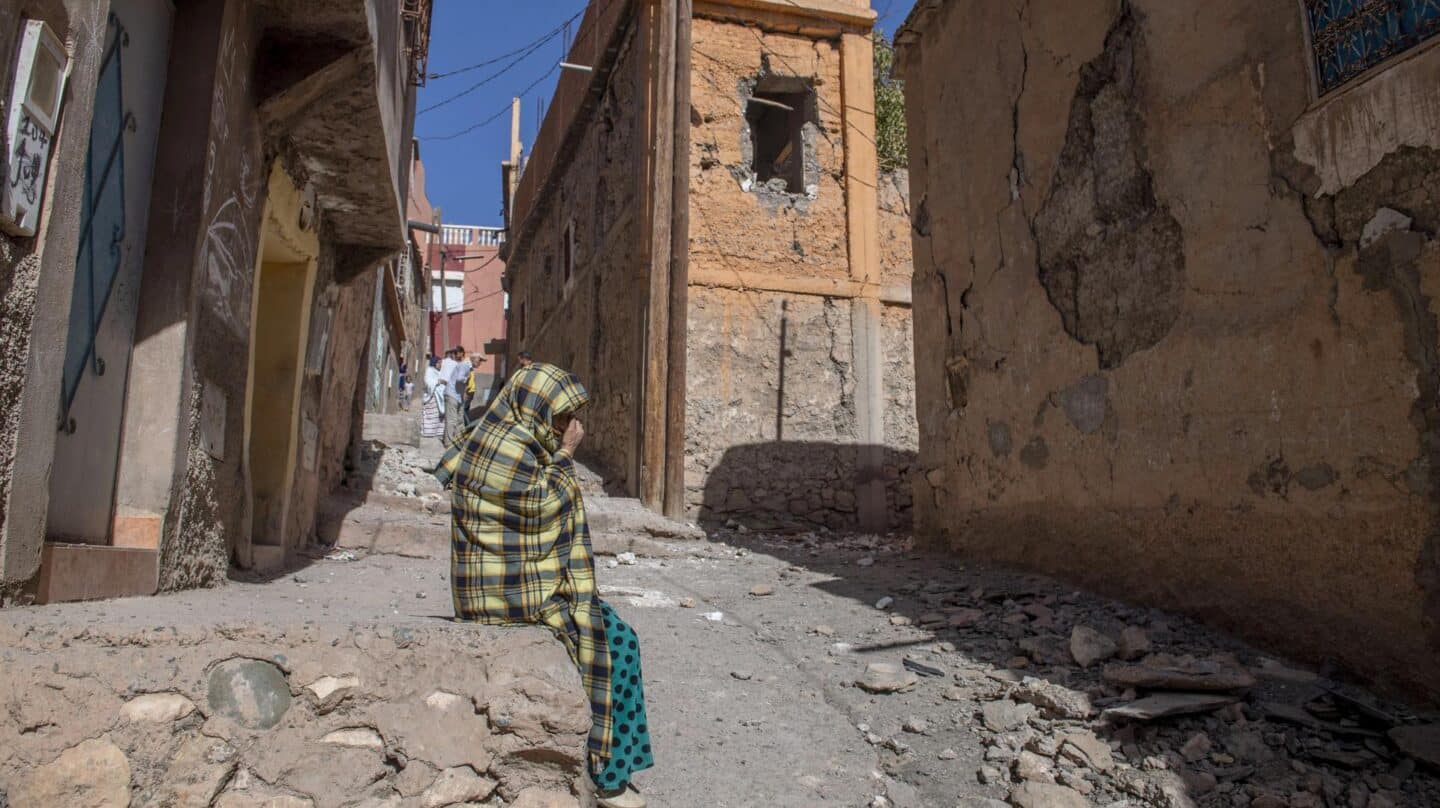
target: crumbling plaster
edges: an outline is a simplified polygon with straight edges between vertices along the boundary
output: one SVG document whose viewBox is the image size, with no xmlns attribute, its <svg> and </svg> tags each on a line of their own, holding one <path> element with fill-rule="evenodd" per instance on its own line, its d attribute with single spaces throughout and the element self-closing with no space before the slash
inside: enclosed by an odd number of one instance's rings
<svg viewBox="0 0 1440 808">
<path fill-rule="evenodd" d="M 922 538 L 969 554 L 1041 568 L 1132 597 L 1189 610 L 1264 641 L 1427 696 L 1440 693 L 1436 677 L 1435 488 L 1428 479 L 1434 439 L 1432 272 L 1440 258 L 1426 212 L 1437 193 L 1434 152 L 1406 148 L 1436 107 L 1433 48 L 1314 105 L 1298 6 L 1098 0 L 1045 8 L 1018 1 L 942 3 L 915 17 L 900 57 L 907 85 L 914 222 L 917 386 L 922 473 L 915 476 L 917 521 Z M 1105 204 L 1106 194 L 1129 187 L 1154 216 L 1170 217 L 1172 237 L 1122 250 L 1146 228 L 1111 229 L 1127 220 Z M 1075 323 L 1076 299 L 1046 274 L 1071 254 L 1077 278 L 1099 283 L 1100 338 Z M 1131 84 L 1112 126 L 1104 126 L 1093 78 L 1102 70 Z M 1363 229 L 1385 207 L 1411 219 L 1361 249 Z M 1133 306 L 1159 266 L 1171 274 L 1157 305 Z"/>
</svg>

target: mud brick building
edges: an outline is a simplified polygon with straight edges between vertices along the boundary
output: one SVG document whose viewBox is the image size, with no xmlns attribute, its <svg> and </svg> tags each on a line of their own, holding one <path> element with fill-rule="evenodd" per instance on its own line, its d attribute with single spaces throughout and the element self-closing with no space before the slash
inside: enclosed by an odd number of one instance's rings
<svg viewBox="0 0 1440 808">
<path fill-rule="evenodd" d="M 909 489 L 903 481 L 915 450 L 911 364 L 907 180 L 902 175 L 880 175 L 876 167 L 871 30 L 875 14 L 863 0 L 758 0 L 691 2 L 592 3 L 568 59 L 593 70 L 565 72 L 508 209 L 509 346 L 574 369 L 595 392 L 586 445 L 612 485 L 670 513 L 778 525 L 884 528 L 908 519 Z"/>
<path fill-rule="evenodd" d="M 397 295 L 394 257 L 406 245 L 405 208 L 415 78 L 421 73 L 430 6 L 417 0 L 196 0 L 30 0 L 0 5 L 0 78 L 8 124 L 19 114 L 49 125 L 44 164 L 36 162 L 34 137 L 6 143 L 8 178 L 25 177 L 34 227 L 24 227 L 7 211 L 0 249 L 0 566 L 0 600 L 18 602 L 138 594 L 216 583 L 231 565 L 277 568 L 313 535 L 316 501 L 342 478 L 356 416 L 363 409 L 367 343 L 377 298 Z M 38 37 L 66 78 L 37 79 L 48 67 L 29 56 Z"/>
<path fill-rule="evenodd" d="M 429 264 L 432 268 L 429 335 L 430 350 L 440 353 L 459 344 L 470 354 L 484 357 L 477 380 L 477 390 L 491 390 L 498 373 L 503 379 L 504 343 L 506 336 L 506 298 L 502 283 L 505 266 L 499 255 L 504 233 L 503 228 L 471 225 L 443 224 L 439 234 L 428 234 Z M 442 276 L 446 294 L 441 296 Z"/>
<path fill-rule="evenodd" d="M 1023 564 L 1208 618 L 1264 642 L 1432 697 L 1440 692 L 1440 383 L 1434 289 L 1440 265 L 1440 5 L 1406 0 L 1357 4 L 1094 0 L 1061 4 L 921 0 L 898 38 L 908 105 L 914 232 L 918 412 L 921 430 L 915 511 L 921 536 L 971 556 Z"/>
</svg>

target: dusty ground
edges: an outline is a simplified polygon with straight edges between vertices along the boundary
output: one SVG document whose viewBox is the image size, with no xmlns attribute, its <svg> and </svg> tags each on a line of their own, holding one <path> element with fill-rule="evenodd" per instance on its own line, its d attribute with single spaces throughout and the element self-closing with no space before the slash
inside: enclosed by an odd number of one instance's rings
<svg viewBox="0 0 1440 808">
<path fill-rule="evenodd" d="M 1400 747 L 1435 765 L 1434 746 L 1425 747 L 1426 718 L 1276 660 L 1180 618 L 1092 597 L 1043 578 L 972 567 L 910 551 L 908 539 L 823 535 L 773 536 L 719 530 L 703 541 L 667 539 L 625 503 L 591 492 L 602 593 L 640 633 L 657 766 L 638 780 L 656 808 L 770 806 L 1210 806 L 1383 808 L 1440 804 L 1440 781 Z M 307 565 L 270 582 L 235 582 L 222 589 L 146 599 L 25 609 L 29 624 L 183 626 L 218 619 L 266 624 L 302 616 L 308 626 L 437 623 L 450 614 L 445 543 L 424 504 L 425 490 L 392 495 L 412 479 L 423 454 L 386 452 L 370 492 L 393 529 L 408 521 L 428 557 L 354 553 Z M 1207 690 L 1207 713 L 1135 722 L 1101 712 L 1181 687 Z M 856 685 L 872 663 L 893 663 L 894 671 L 871 670 L 871 686 L 904 692 L 872 693 Z"/>
</svg>

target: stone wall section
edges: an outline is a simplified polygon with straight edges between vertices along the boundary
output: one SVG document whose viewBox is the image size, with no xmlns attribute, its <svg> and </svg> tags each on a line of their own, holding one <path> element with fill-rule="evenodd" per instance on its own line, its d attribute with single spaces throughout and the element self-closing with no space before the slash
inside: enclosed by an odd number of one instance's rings
<svg viewBox="0 0 1440 808">
<path fill-rule="evenodd" d="M 1440 564 L 1437 560 L 1437 334 L 1431 296 L 1440 256 L 1437 228 L 1440 48 L 1422 49 L 1317 102 L 1313 97 L 1301 11 L 1297 5 L 1097 0 L 1045 7 L 1014 1 L 933 4 L 916 13 L 901 36 L 910 130 L 919 465 L 915 488 L 917 528 L 924 541 L 962 553 L 1037 568 L 1149 602 L 1188 610 L 1260 641 L 1426 697 L 1440 695 Z"/>
</svg>

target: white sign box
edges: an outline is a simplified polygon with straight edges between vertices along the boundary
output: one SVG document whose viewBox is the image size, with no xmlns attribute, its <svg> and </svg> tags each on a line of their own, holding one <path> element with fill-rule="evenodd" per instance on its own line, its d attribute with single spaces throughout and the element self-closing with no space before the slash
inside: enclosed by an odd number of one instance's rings
<svg viewBox="0 0 1440 808">
<path fill-rule="evenodd" d="M 43 201 L 48 167 L 59 115 L 68 65 L 68 58 L 61 42 L 43 21 L 26 20 L 21 31 L 6 128 L 8 149 L 3 186 L 0 190 L 0 228 L 14 236 L 33 236 L 38 226 L 39 213 Z"/>
</svg>

